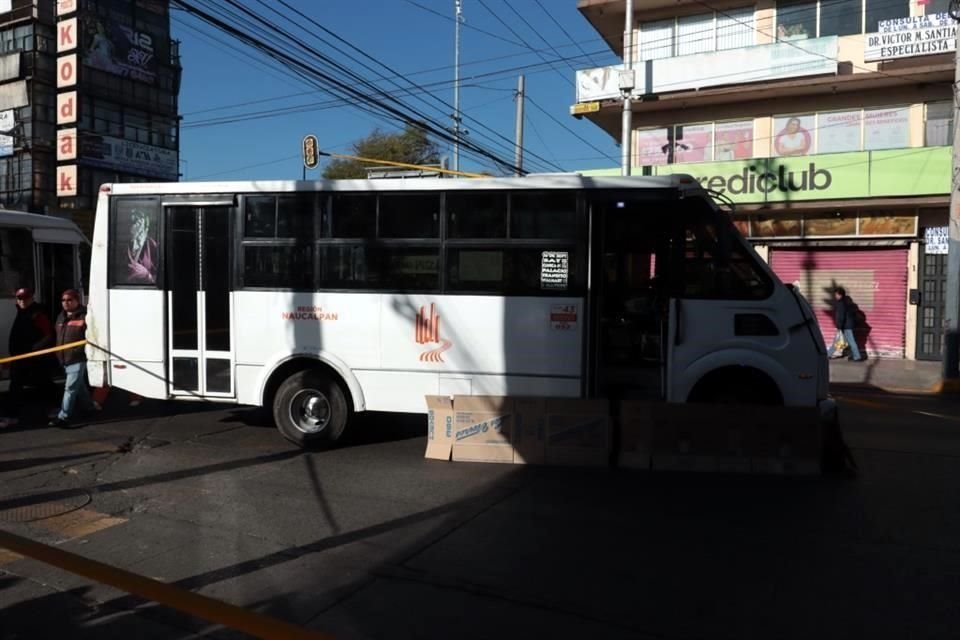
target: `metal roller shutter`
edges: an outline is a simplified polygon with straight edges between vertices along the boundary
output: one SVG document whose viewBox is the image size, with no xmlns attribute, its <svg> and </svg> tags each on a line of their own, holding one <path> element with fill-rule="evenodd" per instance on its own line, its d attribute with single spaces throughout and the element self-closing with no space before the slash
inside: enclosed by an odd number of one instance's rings
<svg viewBox="0 0 960 640">
<path fill-rule="evenodd" d="M 835 330 L 832 305 L 833 301 L 832 290 L 842 285 L 861 312 L 856 332 L 859 345 L 869 356 L 904 358 L 908 252 L 907 248 L 865 248 L 861 249 L 820 249 L 814 250 L 770 249 L 770 265 L 784 283 L 798 283 L 801 291 L 817 312 L 825 342 L 832 341 Z"/>
</svg>

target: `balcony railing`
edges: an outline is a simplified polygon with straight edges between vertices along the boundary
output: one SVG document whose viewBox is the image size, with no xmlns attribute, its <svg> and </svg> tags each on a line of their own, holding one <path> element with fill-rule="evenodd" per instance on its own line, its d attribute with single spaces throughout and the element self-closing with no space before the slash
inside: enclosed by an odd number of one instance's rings
<svg viewBox="0 0 960 640">
<path fill-rule="evenodd" d="M 771 80 L 837 73 L 838 37 L 830 36 L 796 41 L 784 42 L 638 62 L 634 67 L 636 73 L 634 95 L 639 96 Z M 577 103 L 620 98 L 619 73 L 623 65 L 577 71 Z"/>
</svg>

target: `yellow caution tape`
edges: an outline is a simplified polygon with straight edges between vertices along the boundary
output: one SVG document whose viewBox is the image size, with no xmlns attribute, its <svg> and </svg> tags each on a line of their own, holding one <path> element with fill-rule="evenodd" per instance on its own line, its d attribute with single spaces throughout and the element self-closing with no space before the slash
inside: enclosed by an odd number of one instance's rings
<svg viewBox="0 0 960 640">
<path fill-rule="evenodd" d="M 330 635 L 310 630 L 168 584 L 19 536 L 0 530 L 0 545 L 18 554 L 135 595 L 215 624 L 219 624 L 254 637 L 276 640 L 333 640 Z"/>
<path fill-rule="evenodd" d="M 16 361 L 53 353 L 81 346 L 88 344 L 86 340 L 81 340 L 57 346 L 14 356 L 9 356 L 4 358 L 0 358 L 0 364 L 4 364 Z"/>
</svg>

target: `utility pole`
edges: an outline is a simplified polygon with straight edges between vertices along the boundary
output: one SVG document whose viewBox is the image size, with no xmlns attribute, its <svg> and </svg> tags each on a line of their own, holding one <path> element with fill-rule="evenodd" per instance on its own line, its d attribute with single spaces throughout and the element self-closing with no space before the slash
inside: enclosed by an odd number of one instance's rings
<svg viewBox="0 0 960 640">
<path fill-rule="evenodd" d="M 952 88 L 953 104 L 953 154 L 949 217 L 949 230 L 947 288 L 945 306 L 943 346 L 943 386 L 945 390 L 949 387 L 955 388 L 960 386 L 960 311 L 960 191 L 960 180 L 957 175 L 960 170 L 960 97 L 957 92 L 960 85 L 960 47 L 956 47 L 955 56 L 955 76 Z M 957 22 L 958 16 L 951 1 L 951 15 Z"/>
<path fill-rule="evenodd" d="M 460 30 L 462 19 L 462 7 L 461 0 L 455 0 L 455 51 L 454 72 L 455 76 L 454 81 L 454 112 L 453 116 L 454 130 L 454 136 L 453 167 L 454 171 L 459 171 L 460 167 L 459 159 L 460 151 L 460 125 L 461 121 L 460 114 Z"/>
<path fill-rule="evenodd" d="M 622 130 L 622 176 L 631 176 L 632 152 L 632 118 L 631 93 L 635 85 L 633 65 L 634 50 L 633 39 L 633 0 L 625 0 L 624 55 L 625 70 L 620 77 L 620 87 L 623 97 Z"/>
<path fill-rule="evenodd" d="M 522 176 L 523 150 L 523 136 L 525 87 L 525 79 L 523 75 L 519 75 L 516 98 L 517 106 L 516 105 L 515 154 L 515 158 L 514 163 L 516 167 L 516 176 Z"/>
</svg>

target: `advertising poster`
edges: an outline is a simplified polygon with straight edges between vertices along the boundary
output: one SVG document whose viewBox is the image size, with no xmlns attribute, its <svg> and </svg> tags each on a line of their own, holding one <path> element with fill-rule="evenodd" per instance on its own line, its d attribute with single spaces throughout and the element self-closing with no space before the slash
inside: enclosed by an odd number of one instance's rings
<svg viewBox="0 0 960 640">
<path fill-rule="evenodd" d="M 861 110 L 852 111 L 820 113 L 818 123 L 818 153 L 824 153 L 861 151 Z"/>
<path fill-rule="evenodd" d="M 696 125 L 685 125 L 676 127 L 675 139 L 674 143 L 675 147 L 674 162 L 704 162 L 712 160 L 712 124 L 700 124 Z"/>
<path fill-rule="evenodd" d="M 668 135 L 666 127 L 661 129 L 656 129 L 642 130 L 637 133 L 637 144 L 638 164 L 642 166 L 651 165 L 661 165 L 667 163 L 668 139 Z"/>
<path fill-rule="evenodd" d="M 815 118 L 813 114 L 795 116 L 779 117 L 775 119 L 774 127 L 773 154 L 777 156 L 802 156 L 814 153 L 813 143 L 815 128 Z"/>
<path fill-rule="evenodd" d="M 749 158 L 753 157 L 753 124 L 751 120 L 741 122 L 725 122 L 716 124 L 714 153 L 716 161 L 726 161 Z"/>
<path fill-rule="evenodd" d="M 175 151 L 108 136 L 86 135 L 81 139 L 81 156 L 87 165 L 133 173 L 145 176 L 173 180 L 178 179 L 178 159 Z"/>
<path fill-rule="evenodd" d="M 155 48 L 155 37 L 145 32 L 137 31 L 131 27 L 89 12 L 83 18 L 82 60 L 84 65 L 113 74 L 151 84 L 156 83 L 157 67 L 157 52 Z"/>
<path fill-rule="evenodd" d="M 160 255 L 160 247 L 158 237 L 157 208 L 148 204 L 133 202 L 123 202 L 117 204 L 116 221 L 116 240 L 114 248 L 113 272 L 116 283 L 123 285 L 156 285 Z"/>
<path fill-rule="evenodd" d="M 909 146 L 909 109 L 905 107 L 886 109 L 869 109 L 864 111 L 864 150 L 870 150 L 904 148 Z"/>
</svg>

